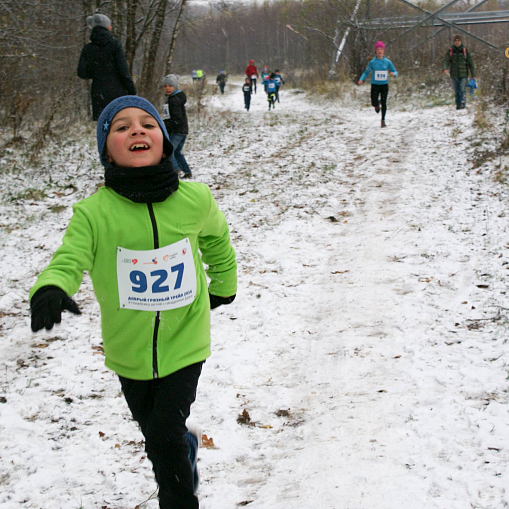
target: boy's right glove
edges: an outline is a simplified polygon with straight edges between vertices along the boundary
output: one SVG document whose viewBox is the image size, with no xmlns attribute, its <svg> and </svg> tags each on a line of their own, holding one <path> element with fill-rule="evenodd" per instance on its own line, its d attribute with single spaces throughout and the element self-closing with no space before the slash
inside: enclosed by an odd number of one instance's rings
<svg viewBox="0 0 509 509">
<path fill-rule="evenodd" d="M 228 297 L 222 297 L 213 295 L 209 293 L 210 307 L 211 310 L 216 308 L 222 305 L 227 305 L 231 303 L 235 300 L 236 294 L 232 296 Z"/>
<path fill-rule="evenodd" d="M 52 330 L 54 323 L 61 323 L 61 314 L 63 310 L 67 310 L 75 314 L 82 314 L 73 298 L 72 300 L 61 288 L 50 285 L 42 287 L 35 292 L 30 301 L 31 315 L 31 328 L 34 333 L 44 327 L 48 330 Z"/>
</svg>

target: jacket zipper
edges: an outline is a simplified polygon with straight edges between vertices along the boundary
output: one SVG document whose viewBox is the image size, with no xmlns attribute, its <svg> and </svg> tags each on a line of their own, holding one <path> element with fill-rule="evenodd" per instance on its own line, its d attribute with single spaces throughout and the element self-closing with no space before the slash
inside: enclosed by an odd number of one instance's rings
<svg viewBox="0 0 509 509">
<path fill-rule="evenodd" d="M 153 336 L 153 351 L 152 362 L 153 378 L 158 379 L 157 349 L 157 339 L 160 320 L 160 311 L 156 311 L 155 323 L 154 327 Z M 152 204 L 147 202 L 148 209 L 152 225 L 154 245 L 154 249 L 159 249 L 159 244 L 158 231 Z"/>
</svg>

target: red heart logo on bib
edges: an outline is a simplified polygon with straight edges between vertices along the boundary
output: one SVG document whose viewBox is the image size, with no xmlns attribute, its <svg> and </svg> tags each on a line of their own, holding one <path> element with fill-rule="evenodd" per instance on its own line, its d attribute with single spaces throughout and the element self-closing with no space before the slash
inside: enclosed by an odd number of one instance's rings
<svg viewBox="0 0 509 509">
<path fill-rule="evenodd" d="M 135 265 L 138 261 L 137 259 L 132 259 L 132 263 Z"/>
<path fill-rule="evenodd" d="M 169 259 L 169 255 L 164 255 L 163 258 L 164 261 L 167 261 Z"/>
</svg>

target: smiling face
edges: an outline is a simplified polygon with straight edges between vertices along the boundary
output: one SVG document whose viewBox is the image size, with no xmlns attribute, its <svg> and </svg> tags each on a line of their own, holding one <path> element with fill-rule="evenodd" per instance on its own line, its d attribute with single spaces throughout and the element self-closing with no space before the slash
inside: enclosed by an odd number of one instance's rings
<svg viewBox="0 0 509 509">
<path fill-rule="evenodd" d="M 380 59 L 383 58 L 384 54 L 384 48 L 380 47 L 377 47 L 375 51 L 376 57 Z"/>
<path fill-rule="evenodd" d="M 454 45 L 457 47 L 461 46 L 462 42 L 461 39 L 455 39 L 454 41 Z"/>
<path fill-rule="evenodd" d="M 106 140 L 106 153 L 110 162 L 120 167 L 137 167 L 158 165 L 164 156 L 163 151 L 163 133 L 154 117 L 143 110 L 138 108 L 130 107 L 119 111 L 112 120 L 109 133 Z"/>
</svg>

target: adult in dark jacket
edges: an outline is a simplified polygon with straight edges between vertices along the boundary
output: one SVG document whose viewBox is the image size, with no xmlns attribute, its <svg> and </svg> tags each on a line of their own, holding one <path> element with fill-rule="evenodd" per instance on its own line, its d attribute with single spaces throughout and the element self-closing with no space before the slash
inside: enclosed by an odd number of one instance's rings
<svg viewBox="0 0 509 509">
<path fill-rule="evenodd" d="M 185 143 L 188 133 L 188 123 L 185 105 L 187 101 L 186 95 L 183 91 L 179 90 L 178 79 L 178 75 L 170 74 L 163 78 L 163 86 L 166 96 L 166 100 L 164 104 L 164 109 L 163 120 L 171 142 L 174 149 L 172 162 L 175 170 L 182 170 L 184 174 L 182 178 L 192 178 L 192 173 L 184 156 L 181 152 Z"/>
<path fill-rule="evenodd" d="M 474 64 L 470 52 L 462 45 L 461 35 L 456 35 L 453 40 L 453 46 L 447 52 L 443 61 L 443 73 L 450 74 L 453 87 L 455 93 L 456 109 L 462 109 L 466 107 L 466 87 L 468 79 L 469 71 L 473 79 L 476 81 Z"/>
<path fill-rule="evenodd" d="M 227 80 L 227 78 L 224 70 L 222 70 L 216 79 L 216 82 L 220 88 L 221 94 L 224 94 L 224 91 Z"/>
<path fill-rule="evenodd" d="M 91 94 L 93 113 L 93 120 L 97 120 L 101 112 L 112 100 L 125 95 L 136 95 L 135 86 L 130 76 L 125 56 L 120 42 L 114 38 L 111 32 L 111 21 L 107 16 L 97 13 L 87 18 L 87 24 L 92 30 L 90 42 L 86 44 L 82 50 L 78 66 L 78 76 L 83 79 L 92 79 Z"/>
</svg>

